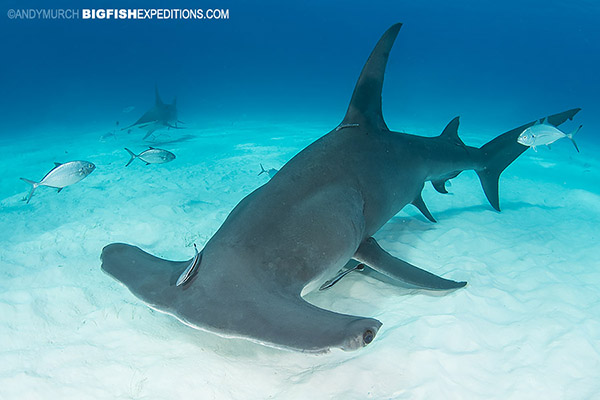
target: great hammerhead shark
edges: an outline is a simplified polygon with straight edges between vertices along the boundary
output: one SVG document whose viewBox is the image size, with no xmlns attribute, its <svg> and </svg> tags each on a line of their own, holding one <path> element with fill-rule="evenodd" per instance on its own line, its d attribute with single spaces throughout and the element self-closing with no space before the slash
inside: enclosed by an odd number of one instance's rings
<svg viewBox="0 0 600 400">
<path fill-rule="evenodd" d="M 166 128 L 181 129 L 177 125 L 179 121 L 178 120 L 176 102 L 175 98 L 171 104 L 165 104 L 160 97 L 157 86 L 155 89 L 155 103 L 154 107 L 145 113 L 133 124 L 123 129 L 124 130 L 129 130 L 133 128 L 139 128 L 147 131 L 143 139 L 144 140 L 151 136 L 156 130 Z"/>
<path fill-rule="evenodd" d="M 439 137 L 424 137 L 390 131 L 382 115 L 381 95 L 384 73 L 389 53 L 401 26 L 397 23 L 385 32 L 370 55 L 359 77 L 346 114 L 340 125 L 298 153 L 266 183 L 241 200 L 215 234 L 191 260 L 176 262 L 157 258 L 129 244 L 109 244 L 102 252 L 102 269 L 127 286 L 132 293 L 153 308 L 172 315 L 192 327 L 212 331 L 227 337 L 242 337 L 272 346 L 310 352 L 322 352 L 334 348 L 354 350 L 371 343 L 382 324 L 377 319 L 341 314 L 319 308 L 303 300 L 302 294 L 326 281 L 348 262 L 355 260 L 394 279 L 417 288 L 445 291 L 464 287 L 466 282 L 446 279 L 423 270 L 390 254 L 380 247 L 373 236 L 386 222 L 408 204 L 415 204 L 429 219 L 433 219 L 420 194 L 426 181 L 431 181 L 439 192 L 445 192 L 444 183 L 465 170 L 475 170 L 491 205 L 499 211 L 498 180 L 503 170 L 527 148 L 516 141 L 520 133 L 535 121 L 504 133 L 480 148 L 466 146 L 457 134 L 459 118 L 451 121 Z M 579 108 L 546 117 L 546 123 L 558 126 L 575 115 Z"/>
</svg>

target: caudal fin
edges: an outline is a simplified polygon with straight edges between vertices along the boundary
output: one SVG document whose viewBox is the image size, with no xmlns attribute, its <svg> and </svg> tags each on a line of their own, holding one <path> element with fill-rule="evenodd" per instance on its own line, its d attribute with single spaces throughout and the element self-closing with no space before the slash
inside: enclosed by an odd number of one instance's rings
<svg viewBox="0 0 600 400">
<path fill-rule="evenodd" d="M 32 185 L 32 187 L 26 199 L 26 203 L 30 203 L 29 202 L 35 190 L 39 185 L 39 182 L 32 181 L 25 178 L 19 178 L 23 181 Z"/>
<path fill-rule="evenodd" d="M 130 165 L 137 156 L 137 155 L 127 148 L 123 148 L 130 154 L 131 157 L 127 164 L 126 163 L 126 167 Z"/>
<path fill-rule="evenodd" d="M 566 135 L 568 139 L 570 139 L 577 151 L 578 152 L 580 152 L 576 143 L 574 139 L 574 135 L 577 134 L 582 127 L 582 125 L 580 125 L 575 131 L 571 133 Z"/>
<path fill-rule="evenodd" d="M 264 173 L 268 173 L 267 172 L 264 168 L 262 164 L 260 164 L 261 170 L 262 171 L 258 174 L 259 176 Z"/>
<path fill-rule="evenodd" d="M 497 137 L 480 148 L 480 155 L 481 159 L 480 168 L 475 170 L 480 179 L 483 189 L 488 200 L 494 209 L 500 212 L 498 184 L 499 178 L 504 169 L 509 165 L 529 147 L 517 143 L 518 136 L 527 128 L 537 123 L 539 121 L 534 121 L 509 131 Z M 568 120 L 572 120 L 575 114 L 579 112 L 581 108 L 576 108 L 560 113 L 545 117 L 540 120 L 557 127 Z"/>
</svg>

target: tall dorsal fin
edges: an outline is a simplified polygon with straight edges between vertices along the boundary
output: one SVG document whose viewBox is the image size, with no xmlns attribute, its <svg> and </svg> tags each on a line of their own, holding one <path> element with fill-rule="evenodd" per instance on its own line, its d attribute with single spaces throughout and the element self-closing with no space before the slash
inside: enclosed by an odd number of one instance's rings
<svg viewBox="0 0 600 400">
<path fill-rule="evenodd" d="M 372 52 L 363 68 L 354 90 L 351 101 L 343 121 L 341 125 L 358 124 L 361 126 L 365 125 L 387 130 L 382 114 L 382 106 L 381 95 L 385 70 L 389 54 L 402 24 L 398 23 L 388 29 L 380 39 Z"/>
<path fill-rule="evenodd" d="M 157 85 L 155 85 L 155 102 L 156 106 L 160 106 L 164 104 L 161 99 L 159 93 Z"/>
<path fill-rule="evenodd" d="M 459 120 L 459 115 L 452 120 L 448 124 L 444 129 L 440 136 L 441 137 L 454 143 L 461 146 L 465 146 L 464 142 L 459 138 L 458 134 Z"/>
</svg>

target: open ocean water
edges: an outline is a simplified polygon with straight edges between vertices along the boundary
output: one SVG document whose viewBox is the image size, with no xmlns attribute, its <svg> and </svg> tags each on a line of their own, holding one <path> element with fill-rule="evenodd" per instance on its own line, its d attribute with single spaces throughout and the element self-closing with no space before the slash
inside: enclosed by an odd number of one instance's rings
<svg viewBox="0 0 600 400">
<path fill-rule="evenodd" d="M 119 9 L 198 9 L 221 17 L 209 19 L 84 19 L 84 9 L 97 11 L 117 6 L 103 1 L 24 2 L 8 0 L 0 8 L 1 93 L 0 104 L 0 399 L 175 399 L 307 399 L 491 399 L 600 399 L 600 244 L 600 122 L 600 4 L 592 1 L 318 2 L 119 2 Z M 384 323 L 372 344 L 356 351 L 314 355 L 275 349 L 242 339 L 229 339 L 185 326 L 172 317 L 154 311 L 100 269 L 102 247 L 113 242 L 131 243 L 163 258 L 186 261 L 205 245 L 240 200 L 270 179 L 260 169 L 279 169 L 302 149 L 337 126 L 343 117 L 362 67 L 381 34 L 395 22 L 404 23 L 389 57 L 383 89 L 383 113 L 390 130 L 437 137 L 452 118 L 461 115 L 459 135 L 467 145 L 478 147 L 502 133 L 539 118 L 580 106 L 580 113 L 560 127 L 566 134 L 583 125 L 575 137 L 580 153 L 567 139 L 523 153 L 500 177 L 500 214 L 488 204 L 475 173 L 469 170 L 450 182 L 448 195 L 438 194 L 428 182 L 422 195 L 438 223 L 432 224 L 409 204 L 375 234 L 382 247 L 401 258 L 445 278 L 469 281 L 466 287 L 446 294 L 404 290 L 367 274 L 351 273 L 328 291 L 308 293 L 304 299 L 324 309 L 379 319 Z M 26 203 L 31 186 L 19 178 L 38 181 L 58 163 L 80 160 L 95 164 L 95 169 L 84 179 L 61 190 L 40 186 Z M 155 106 L 155 86 L 166 105 L 176 100 L 177 116 L 170 124 L 145 136 L 149 128 L 127 128 Z M 126 147 L 137 154 L 151 147 L 167 150 L 177 157 L 166 164 L 131 162 Z M 43 18 L 40 10 L 64 11 L 79 18 Z"/>
</svg>

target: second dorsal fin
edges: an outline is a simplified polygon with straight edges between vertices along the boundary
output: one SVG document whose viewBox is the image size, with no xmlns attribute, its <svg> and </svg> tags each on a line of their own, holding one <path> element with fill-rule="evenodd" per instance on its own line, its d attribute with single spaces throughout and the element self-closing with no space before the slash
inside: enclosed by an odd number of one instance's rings
<svg viewBox="0 0 600 400">
<path fill-rule="evenodd" d="M 459 115 L 449 122 L 447 126 L 444 129 L 440 136 L 440 137 L 450 141 L 455 144 L 461 146 L 465 146 L 464 142 L 459 138 L 458 134 L 459 120 Z"/>
<path fill-rule="evenodd" d="M 398 33 L 402 25 L 400 22 L 391 26 L 382 36 L 373 50 L 364 66 L 357 82 L 346 114 L 341 125 L 359 124 L 361 126 L 372 126 L 381 129 L 388 130 L 382 115 L 382 106 L 381 95 L 385 70 L 389 54 Z"/>
</svg>

